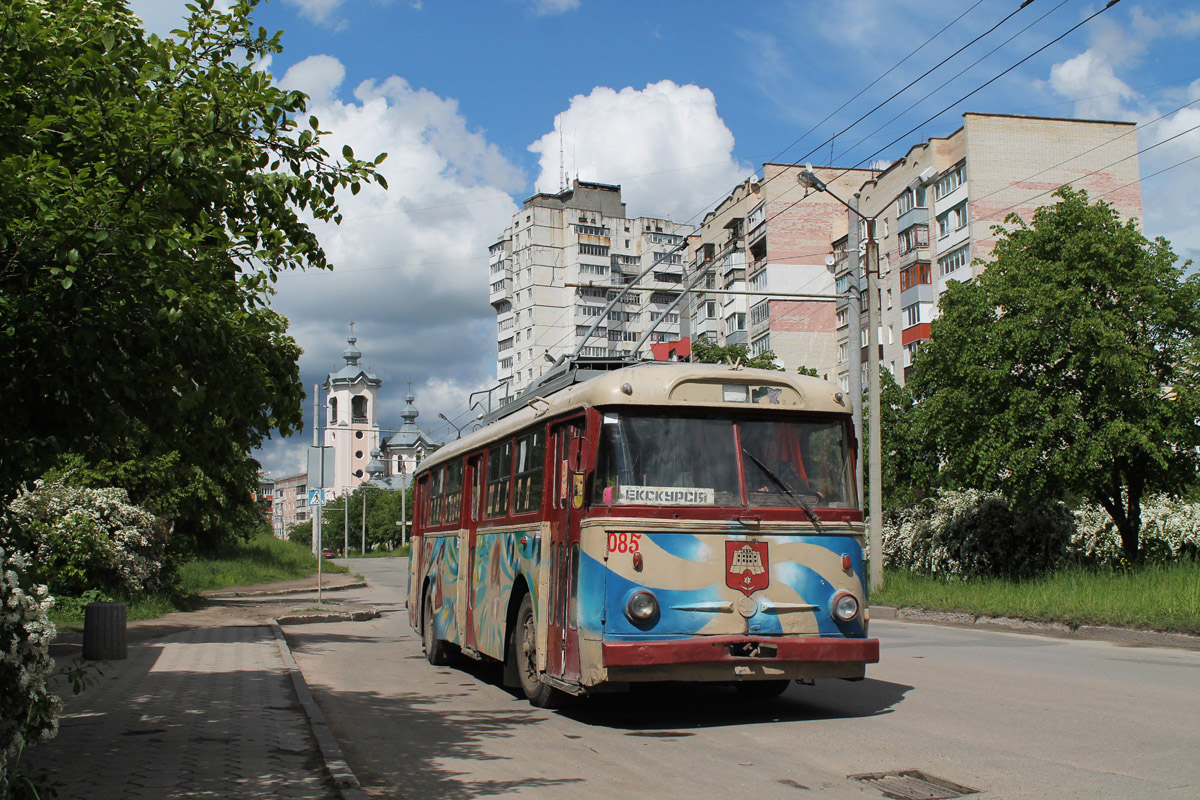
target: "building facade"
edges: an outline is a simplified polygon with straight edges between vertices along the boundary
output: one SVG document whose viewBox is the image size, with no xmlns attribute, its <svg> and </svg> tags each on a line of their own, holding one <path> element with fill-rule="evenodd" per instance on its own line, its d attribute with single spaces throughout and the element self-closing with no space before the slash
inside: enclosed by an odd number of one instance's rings
<svg viewBox="0 0 1200 800">
<path fill-rule="evenodd" d="M 290 531 L 293 526 L 307 522 L 311 519 L 310 509 L 307 504 L 307 473 L 300 473 L 279 478 L 274 481 L 272 510 L 273 530 L 275 536 L 281 539 L 287 539 Z"/>
<path fill-rule="evenodd" d="M 877 217 L 876 235 L 879 246 L 881 324 L 874 333 L 882 364 L 902 385 L 921 344 L 930 338 L 930 323 L 938 316 L 938 301 L 950 281 L 972 280 L 985 269 L 997 237 L 992 229 L 1013 212 L 1029 222 L 1036 207 L 1053 203 L 1052 192 L 1067 183 L 1113 205 L 1124 219 L 1142 217 L 1135 123 L 966 113 L 957 132 L 912 146 L 904 157 L 862 184 L 854 199 L 864 217 Z M 866 364 L 868 337 L 865 309 L 865 225 L 852 215 L 847 237 L 834 243 L 837 287 L 842 297 L 837 306 L 839 375 L 843 388 L 850 389 L 849 369 Z M 861 313 L 857 342 L 852 340 L 852 314 Z"/>
<path fill-rule="evenodd" d="M 752 356 L 772 350 L 778 363 L 790 372 L 803 365 L 832 378 L 837 371 L 835 276 L 829 258 L 830 242 L 847 234 L 846 208 L 827 194 L 809 191 L 797 180 L 801 169 L 794 165 L 764 163 L 762 179 L 752 178 L 735 187 L 729 196 L 703 218 L 692 255 L 691 273 L 704 272 L 704 278 L 690 294 L 690 334 L 722 344 L 745 344 Z M 813 169 L 839 197 L 849 197 L 872 172 L 819 167 Z"/>
<path fill-rule="evenodd" d="M 690 226 L 652 217 L 627 218 L 619 186 L 574 180 L 570 188 L 556 194 L 540 193 L 528 199 L 507 228 L 489 250 L 490 302 L 496 313 L 498 401 L 502 403 L 531 384 L 561 355 L 573 352 L 593 325 L 599 323 L 581 351 L 581 355 L 602 356 L 628 354 L 652 321 L 663 318 L 648 342 L 673 340 L 680 337 L 680 311 L 665 312 L 680 293 Z M 601 319 L 602 309 L 616 291 L 650 267 L 650 273 Z"/>
</svg>

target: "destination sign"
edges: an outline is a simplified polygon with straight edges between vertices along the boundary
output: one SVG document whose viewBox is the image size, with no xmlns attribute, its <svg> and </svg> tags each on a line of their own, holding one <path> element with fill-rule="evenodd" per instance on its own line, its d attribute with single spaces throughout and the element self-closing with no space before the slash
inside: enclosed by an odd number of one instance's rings
<svg viewBox="0 0 1200 800">
<path fill-rule="evenodd" d="M 655 505 L 711 505 L 715 503 L 715 490 L 711 488 L 639 486 L 635 485 L 620 485 L 619 490 L 618 502 L 624 504 Z"/>
</svg>

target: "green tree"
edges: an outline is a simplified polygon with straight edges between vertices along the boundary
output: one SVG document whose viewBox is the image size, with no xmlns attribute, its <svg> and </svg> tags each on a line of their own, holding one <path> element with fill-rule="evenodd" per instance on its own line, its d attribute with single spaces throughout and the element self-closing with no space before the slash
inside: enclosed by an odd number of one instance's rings
<svg viewBox="0 0 1200 800">
<path fill-rule="evenodd" d="M 882 505 L 885 510 L 914 503 L 928 495 L 938 470 L 937 454 L 928 446 L 919 421 L 920 411 L 907 387 L 899 385 L 888 370 L 881 370 L 880 396 Z M 868 394 L 864 392 L 862 403 L 864 431 L 869 430 L 870 419 Z M 864 465 L 864 480 L 869 481 L 869 464 L 866 442 L 860 442 L 859 446 Z M 865 491 L 863 497 L 869 497 L 869 492 Z"/>
<path fill-rule="evenodd" d="M 774 363 L 775 355 L 772 351 L 768 350 L 754 356 L 750 356 L 747 347 L 739 344 L 719 345 L 704 338 L 693 340 L 691 351 L 691 361 L 697 363 L 735 364 L 740 362 L 744 367 L 783 371 Z"/>
<path fill-rule="evenodd" d="M 1059 203 L 1037 209 L 1029 226 L 1013 214 L 1006 220 L 1012 230 L 998 229 L 993 262 L 974 283 L 951 284 L 941 301 L 941 313 L 916 360 L 911 386 L 922 407 L 923 428 L 943 462 L 941 481 L 949 485 L 999 489 L 1020 502 L 1081 497 L 1102 505 L 1117 526 L 1126 558 L 1137 558 L 1141 500 L 1147 491 L 1181 492 L 1196 475 L 1200 409 L 1200 350 L 1200 276 L 1183 277 L 1188 264 L 1180 265 L 1166 240 L 1147 241 L 1133 221 L 1122 223 L 1113 209 L 1103 202 L 1089 204 L 1086 193 L 1065 187 L 1056 192 Z"/>
<path fill-rule="evenodd" d="M 392 549 L 401 542 L 401 528 L 399 524 L 402 516 L 401 497 L 399 492 L 368 485 L 360 485 L 347 497 L 340 498 L 325 507 L 323 517 L 323 540 L 326 545 L 333 543 L 340 549 L 345 537 L 346 508 L 349 516 L 349 541 L 351 550 L 361 550 L 362 530 L 365 509 L 367 550 L 378 548 Z M 411 530 L 412 514 L 412 488 L 407 488 L 405 514 Z M 311 532 L 299 534 L 311 543 Z"/>
<path fill-rule="evenodd" d="M 381 179 L 373 162 L 357 160 L 347 146 L 337 160 L 324 151 L 316 118 L 304 118 L 306 95 L 276 88 L 261 63 L 280 50 L 279 36 L 252 25 L 253 0 L 217 12 L 211 0 L 199 0 L 185 30 L 169 38 L 147 37 L 121 0 L 3 0 L 0 9 L 0 226 L 0 434 L 7 449 L 0 463 L 0 498 L 71 452 L 90 460 L 126 461 L 131 452 L 152 461 L 177 453 L 180 473 L 203 477 L 223 514 L 249 507 L 256 466 L 248 455 L 274 428 L 286 435 L 303 424 L 297 348 L 284 319 L 267 307 L 277 276 L 286 269 L 330 267 L 303 214 L 320 221 L 341 221 L 335 192 Z M 220 527 L 198 521 L 192 529 L 212 531 Z"/>
</svg>

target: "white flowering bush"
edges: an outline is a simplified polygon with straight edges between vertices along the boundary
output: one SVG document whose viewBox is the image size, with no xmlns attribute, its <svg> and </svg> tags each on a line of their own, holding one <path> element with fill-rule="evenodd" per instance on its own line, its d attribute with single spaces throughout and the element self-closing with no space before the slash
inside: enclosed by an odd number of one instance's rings
<svg viewBox="0 0 1200 800">
<path fill-rule="evenodd" d="M 1074 529 L 1073 520 L 1065 505 L 1055 504 L 1014 512 L 1004 495 L 973 490 L 945 490 L 917 505 L 891 510 L 885 516 L 882 534 L 885 568 L 948 576 L 966 577 L 987 576 L 1016 578 L 1034 575 L 1059 565 L 1067 552 L 1067 544 Z"/>
<path fill-rule="evenodd" d="M 1141 525 L 1139 535 L 1139 551 L 1149 560 L 1169 560 L 1200 555 L 1200 503 L 1192 503 L 1160 493 L 1144 497 L 1141 507 Z M 1076 530 L 1071 539 L 1069 549 L 1075 559 L 1088 564 L 1110 565 L 1120 563 L 1123 554 L 1119 534 L 1108 512 L 1097 504 L 1084 504 L 1074 512 Z"/>
<path fill-rule="evenodd" d="M 101 590 L 124 596 L 133 596 L 165 588 L 171 577 L 168 559 L 168 529 L 147 511 L 130 503 L 126 490 L 117 488 L 86 488 L 67 484 L 67 476 L 48 482 L 38 480 L 31 489 L 23 489 L 8 507 L 19 542 L 32 558 L 33 578 L 48 584 L 56 595 L 81 595 L 90 590 Z"/>
<path fill-rule="evenodd" d="M 0 543 L 0 797 L 8 797 L 11 790 L 12 773 L 26 745 L 55 737 L 61 701 L 48 684 L 55 666 L 49 654 L 49 644 L 57 631 L 46 615 L 53 602 L 46 585 L 36 585 L 28 578 L 30 559 L 27 555 L 8 550 Z"/>
</svg>

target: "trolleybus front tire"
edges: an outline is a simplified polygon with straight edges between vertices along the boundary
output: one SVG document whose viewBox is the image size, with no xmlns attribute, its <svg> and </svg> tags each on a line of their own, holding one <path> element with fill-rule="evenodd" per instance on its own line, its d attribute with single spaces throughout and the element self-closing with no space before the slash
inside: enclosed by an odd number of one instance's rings
<svg viewBox="0 0 1200 800">
<path fill-rule="evenodd" d="M 426 657 L 430 664 L 436 666 L 443 666 L 450 663 L 450 656 L 446 642 L 437 638 L 434 620 L 433 603 L 431 594 L 427 591 L 423 604 L 422 626 L 423 644 Z"/>
<path fill-rule="evenodd" d="M 566 694 L 541 680 L 537 667 L 537 643 L 536 626 L 534 621 L 532 597 L 527 593 L 522 599 L 517 615 L 515 628 L 510 639 L 510 658 L 514 659 L 522 690 L 532 706 L 543 708 L 558 708 Z"/>
<path fill-rule="evenodd" d="M 751 701 L 763 701 L 773 699 L 783 694 L 790 684 L 790 680 L 769 680 L 743 681 L 735 684 L 737 690 L 743 699 Z"/>
</svg>

